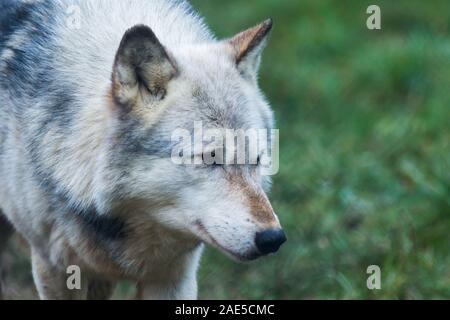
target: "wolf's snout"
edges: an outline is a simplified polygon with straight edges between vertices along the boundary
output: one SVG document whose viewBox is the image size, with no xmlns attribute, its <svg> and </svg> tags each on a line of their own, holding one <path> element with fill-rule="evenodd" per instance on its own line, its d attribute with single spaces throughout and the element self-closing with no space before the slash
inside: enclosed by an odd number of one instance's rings
<svg viewBox="0 0 450 320">
<path fill-rule="evenodd" d="M 282 229 L 270 229 L 257 233 L 256 236 L 255 241 L 257 248 L 261 253 L 265 255 L 277 252 L 281 245 L 287 241 L 286 235 Z"/>
</svg>

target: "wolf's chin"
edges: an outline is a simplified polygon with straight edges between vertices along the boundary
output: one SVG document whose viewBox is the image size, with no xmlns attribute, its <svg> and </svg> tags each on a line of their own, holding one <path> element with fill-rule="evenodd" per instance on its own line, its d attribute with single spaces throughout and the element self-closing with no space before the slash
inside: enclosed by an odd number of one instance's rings
<svg viewBox="0 0 450 320">
<path fill-rule="evenodd" d="M 199 236 L 202 241 L 216 248 L 222 252 L 233 260 L 237 262 L 249 262 L 257 259 L 263 256 L 256 250 L 250 250 L 245 253 L 237 253 L 223 246 L 211 235 L 203 224 L 199 220 L 195 224 L 200 234 Z"/>
<path fill-rule="evenodd" d="M 230 250 L 220 245 L 215 240 L 213 241 L 208 241 L 208 245 L 209 244 L 217 249 L 233 260 L 237 262 L 244 263 L 253 261 L 263 256 L 263 255 L 256 251 L 251 250 L 245 253 L 237 253 Z"/>
<path fill-rule="evenodd" d="M 258 259 L 262 257 L 263 256 L 259 253 L 255 251 L 251 251 L 247 253 L 243 254 L 238 254 L 232 253 L 228 251 L 220 250 L 223 252 L 233 260 L 241 263 L 250 262 Z"/>
</svg>

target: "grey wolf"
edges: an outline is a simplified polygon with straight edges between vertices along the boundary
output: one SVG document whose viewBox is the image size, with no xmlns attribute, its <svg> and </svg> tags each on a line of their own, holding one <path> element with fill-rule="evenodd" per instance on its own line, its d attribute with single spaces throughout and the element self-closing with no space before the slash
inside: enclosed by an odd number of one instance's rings
<svg viewBox="0 0 450 320">
<path fill-rule="evenodd" d="M 110 297 L 115 283 L 120 280 L 135 281 L 139 289 L 139 299 L 197 299 L 196 274 L 205 242 L 237 260 L 248 261 L 277 251 L 286 238 L 266 194 L 271 181 L 260 174 L 258 165 L 214 165 L 186 166 L 174 164 L 169 157 L 174 146 L 170 138 L 173 131 L 179 128 L 191 130 L 194 121 L 202 121 L 208 128 L 274 128 L 274 116 L 256 81 L 262 52 L 272 27 L 271 19 L 225 40 L 217 40 L 187 2 L 171 0 L 20 0 L 0 0 L 0 177 L 0 249 L 13 232 L 17 232 L 30 244 L 33 276 L 40 299 L 106 299 Z M 84 274 L 82 290 L 74 291 L 66 289 L 67 266 L 78 265 Z M 69 6 L 76 8 L 78 25 L 68 23 Z"/>
</svg>

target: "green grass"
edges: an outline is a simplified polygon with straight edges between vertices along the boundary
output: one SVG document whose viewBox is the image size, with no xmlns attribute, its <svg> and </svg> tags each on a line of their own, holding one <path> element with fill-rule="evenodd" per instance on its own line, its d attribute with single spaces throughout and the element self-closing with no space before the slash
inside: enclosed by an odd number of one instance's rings
<svg viewBox="0 0 450 320">
<path fill-rule="evenodd" d="M 260 82 L 275 110 L 281 135 L 281 158 L 280 173 L 275 177 L 271 198 L 290 239 L 278 255 L 247 265 L 236 264 L 209 248 L 202 265 L 199 281 L 201 298 L 309 299 L 324 298 L 376 298 L 389 299 L 450 298 L 450 17 L 450 1 L 376 1 L 382 9 L 382 31 L 369 31 L 366 27 L 366 9 L 373 1 L 338 1 L 238 0 L 216 1 L 192 0 L 194 4 L 219 37 L 227 37 L 270 16 L 275 20 L 274 31 L 263 60 Z M 382 273 L 382 290 L 372 292 L 366 288 L 367 267 L 373 264 L 380 265 Z"/>
</svg>

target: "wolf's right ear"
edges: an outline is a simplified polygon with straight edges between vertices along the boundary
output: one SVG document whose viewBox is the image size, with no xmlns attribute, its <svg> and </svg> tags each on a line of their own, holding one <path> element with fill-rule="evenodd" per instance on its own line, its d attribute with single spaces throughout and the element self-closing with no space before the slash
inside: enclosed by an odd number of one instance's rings
<svg viewBox="0 0 450 320">
<path fill-rule="evenodd" d="M 143 25 L 137 25 L 126 32 L 121 42 L 115 58 L 112 77 L 112 90 L 114 101 L 128 110 L 132 109 L 139 103 L 149 104 L 151 101 L 163 99 L 166 93 L 168 83 L 177 73 L 175 65 L 171 59 L 163 46 L 150 28 Z"/>
<path fill-rule="evenodd" d="M 240 33 L 231 38 L 226 41 L 228 47 L 232 49 L 232 53 L 240 73 L 248 78 L 255 80 L 260 65 L 262 52 L 267 42 L 268 37 L 272 29 L 273 23 L 272 19 L 268 19 L 254 27 Z"/>
</svg>

